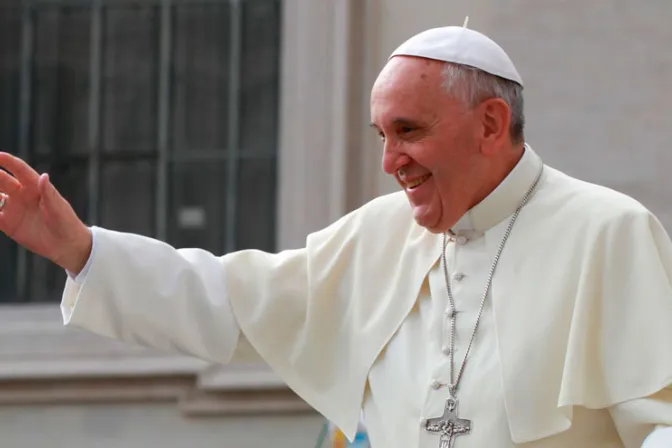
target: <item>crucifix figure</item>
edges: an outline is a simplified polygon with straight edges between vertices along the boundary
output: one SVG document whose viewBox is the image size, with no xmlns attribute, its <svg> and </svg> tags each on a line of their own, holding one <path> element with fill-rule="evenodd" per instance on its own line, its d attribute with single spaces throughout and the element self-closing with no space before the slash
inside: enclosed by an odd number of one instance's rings
<svg viewBox="0 0 672 448">
<path fill-rule="evenodd" d="M 471 427 L 471 421 L 459 418 L 457 414 L 457 400 L 454 398 L 449 398 L 446 402 L 445 410 L 441 417 L 432 418 L 427 420 L 426 429 L 431 432 L 440 434 L 440 441 L 439 448 L 453 448 L 455 437 L 459 435 L 469 434 Z"/>
</svg>

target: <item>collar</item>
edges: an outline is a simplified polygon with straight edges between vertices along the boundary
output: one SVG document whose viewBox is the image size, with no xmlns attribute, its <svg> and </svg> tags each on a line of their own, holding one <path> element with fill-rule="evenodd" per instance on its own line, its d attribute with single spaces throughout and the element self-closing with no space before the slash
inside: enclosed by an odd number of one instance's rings
<svg viewBox="0 0 672 448">
<path fill-rule="evenodd" d="M 538 175 L 542 164 L 541 160 L 529 145 L 525 144 L 523 155 L 512 171 L 508 175 L 486 198 L 471 209 L 450 229 L 452 234 L 470 237 L 480 235 L 513 214 Z"/>
</svg>

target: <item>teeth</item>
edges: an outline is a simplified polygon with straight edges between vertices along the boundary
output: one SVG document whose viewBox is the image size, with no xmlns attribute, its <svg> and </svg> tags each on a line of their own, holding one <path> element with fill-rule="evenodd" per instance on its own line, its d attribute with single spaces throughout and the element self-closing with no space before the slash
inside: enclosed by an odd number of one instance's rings
<svg viewBox="0 0 672 448">
<path fill-rule="evenodd" d="M 415 188 L 423 183 L 427 180 L 429 179 L 430 175 L 426 175 L 413 181 L 408 183 L 407 186 L 408 189 L 412 189 Z"/>
</svg>

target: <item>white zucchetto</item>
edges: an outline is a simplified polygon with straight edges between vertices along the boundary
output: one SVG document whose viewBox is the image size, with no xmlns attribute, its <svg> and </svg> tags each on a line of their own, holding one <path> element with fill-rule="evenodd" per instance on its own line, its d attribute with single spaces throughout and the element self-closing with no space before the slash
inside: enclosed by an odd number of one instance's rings
<svg viewBox="0 0 672 448">
<path fill-rule="evenodd" d="M 522 86 L 523 82 L 512 61 L 501 47 L 491 39 L 481 33 L 470 29 L 465 26 L 448 26 L 427 30 L 415 35 L 402 44 L 390 55 L 390 59 L 395 56 L 412 56 L 453 63 L 474 67 L 494 75 L 516 82 Z"/>
</svg>

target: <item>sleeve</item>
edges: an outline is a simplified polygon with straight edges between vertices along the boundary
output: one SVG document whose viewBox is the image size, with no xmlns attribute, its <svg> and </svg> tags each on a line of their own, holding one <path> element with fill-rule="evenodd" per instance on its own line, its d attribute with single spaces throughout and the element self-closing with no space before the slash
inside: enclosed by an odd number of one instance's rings
<svg viewBox="0 0 672 448">
<path fill-rule="evenodd" d="M 672 243 L 660 222 L 648 210 L 635 210 L 613 221 L 595 242 L 589 264 L 580 280 L 581 293 L 573 311 L 573 316 L 564 368 L 560 405 L 576 404 L 596 408 L 608 408 L 617 404 L 652 396 L 672 384 L 672 274 Z"/>
<path fill-rule="evenodd" d="M 522 392 L 529 390 L 527 377 L 515 377 L 517 364 L 503 358 L 502 363 L 507 370 L 508 389 L 518 393 L 509 393 L 507 405 L 518 412 L 511 414 L 511 428 L 517 442 L 539 439 L 565 430 L 572 425 L 572 407 L 611 410 L 614 422 L 627 448 L 637 448 L 658 424 L 669 425 L 671 400 L 668 388 L 672 381 L 672 243 L 659 221 L 648 211 L 639 207 L 605 219 L 583 227 L 583 239 L 571 237 L 582 247 L 558 254 L 574 253 L 575 271 L 554 271 L 551 275 L 560 280 L 546 288 L 551 291 L 557 288 L 564 293 L 555 297 L 550 293 L 547 302 L 563 305 L 552 308 L 555 324 L 536 327 L 549 334 L 541 364 L 530 364 L 541 372 L 552 372 L 542 393 L 527 396 Z M 528 307 L 524 308 L 506 311 L 521 313 Z M 567 290 L 562 291 L 560 284 L 570 285 Z"/>
<path fill-rule="evenodd" d="M 177 352 L 219 363 L 229 362 L 238 348 L 240 331 L 227 296 L 220 258 L 200 249 L 176 249 L 160 241 L 133 234 L 121 233 L 95 227 L 95 246 L 87 265 L 77 278 L 67 277 L 61 305 L 64 324 L 83 329 L 99 335 L 163 350 Z"/>
<path fill-rule="evenodd" d="M 602 389 L 604 395 L 611 394 L 613 404 L 608 407 L 616 428 L 626 448 L 659 448 L 672 446 L 670 431 L 672 424 L 672 364 L 670 354 L 672 338 L 672 242 L 659 220 L 646 210 L 626 216 L 611 232 L 605 258 L 612 262 L 603 264 L 610 270 L 603 283 L 605 290 L 602 296 L 603 312 L 602 325 L 608 330 L 601 339 L 602 347 L 602 360 L 601 369 L 605 378 Z"/>
<path fill-rule="evenodd" d="M 406 214 L 407 203 L 402 195 L 381 199 L 352 212 L 323 229 L 307 236 L 305 248 L 271 253 L 255 250 L 235 251 L 219 257 L 200 249 L 176 249 L 160 241 L 136 235 L 96 228 L 96 245 L 88 271 L 80 284 L 68 277 L 62 300 L 63 323 L 111 338 L 189 355 L 222 364 L 240 360 L 243 347 L 252 348 L 298 396 L 350 435 L 356 432 L 367 375 L 371 365 L 413 304 L 422 279 L 435 259 L 435 239 L 415 232 L 412 219 L 398 219 L 399 212 Z M 364 222 L 388 222 L 386 244 L 377 244 L 378 228 Z M 417 266 L 413 279 L 402 275 L 402 258 Z M 375 260 L 398 260 L 386 264 Z"/>
<path fill-rule="evenodd" d="M 672 444 L 672 427 L 659 427 L 653 432 L 648 436 L 641 448 L 669 448 Z"/>
<path fill-rule="evenodd" d="M 648 397 L 631 400 L 612 406 L 609 410 L 617 430 L 626 448 L 663 448 L 672 447 L 672 392 L 672 388 L 668 387 Z M 661 445 L 664 441 L 668 442 Z"/>
<path fill-rule="evenodd" d="M 85 279 L 88 272 L 93 259 L 96 247 L 96 234 L 97 228 L 93 227 L 92 229 L 92 245 L 91 252 L 87 261 L 85 265 L 81 271 L 76 275 L 71 272 L 66 270 L 68 277 L 74 280 L 78 284 L 82 284 Z"/>
</svg>

